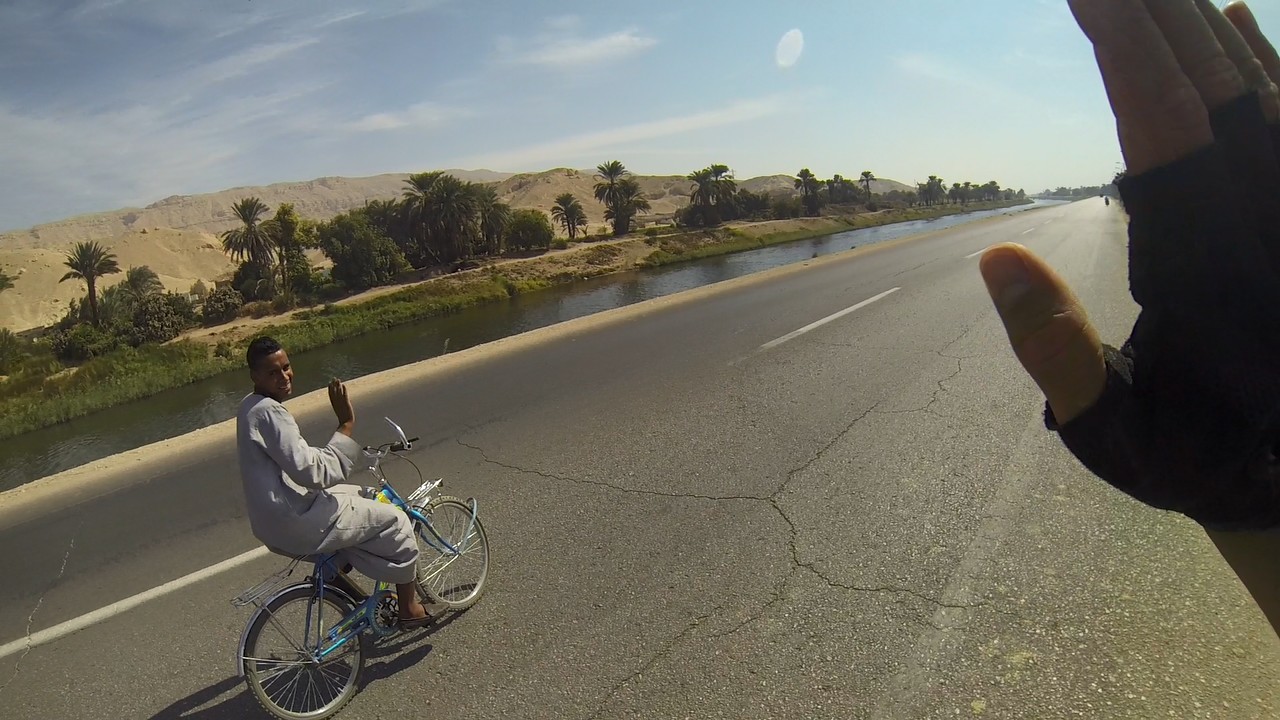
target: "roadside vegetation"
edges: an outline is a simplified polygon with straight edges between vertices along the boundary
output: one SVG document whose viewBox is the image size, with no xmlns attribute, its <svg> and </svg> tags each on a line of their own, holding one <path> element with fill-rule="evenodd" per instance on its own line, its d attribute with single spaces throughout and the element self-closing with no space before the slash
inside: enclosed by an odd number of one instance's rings
<svg viewBox="0 0 1280 720">
<path fill-rule="evenodd" d="M 168 292 L 149 266 L 120 268 L 110 249 L 96 242 L 80 242 L 66 255 L 63 282 L 79 282 L 86 291 L 59 322 L 35 338 L 0 330 L 0 412 L 6 419 L 0 437 L 9 437 L 239 368 L 249 337 L 270 332 L 296 353 L 374 331 L 561 284 L 638 267 L 652 267 L 878 225 L 1028 202 L 1024 192 L 1002 189 L 997 182 L 947 184 L 934 175 L 911 191 L 872 194 L 873 173 L 821 180 L 806 168 L 794 177 L 794 192 L 769 195 L 740 189 L 727 165 L 713 164 L 690 173 L 690 204 L 668 217 L 649 217 L 650 205 L 626 166 L 615 160 L 598 165 L 593 198 L 581 199 L 565 192 L 548 209 L 514 209 L 499 200 L 493 185 L 466 182 L 440 171 L 410 174 L 400 198 L 374 201 L 320 223 L 300 217 L 289 203 L 272 210 L 255 197 L 244 198 L 232 206 L 240 225 L 222 234 L 223 249 L 239 264 L 232 277 L 210 288 L 198 282 L 185 293 Z M 609 232 L 588 234 L 584 201 L 602 204 Z M 319 250 L 329 262 L 326 268 L 311 265 L 307 253 Z M 222 326 L 230 330 L 185 338 L 190 331 Z M 404 287 L 364 299 L 360 293 L 390 286 Z M 12 286 L 12 278 L 0 268 L 0 293 Z M 251 327 L 238 327 L 241 318 L 263 319 Z M 774 222 L 806 218 L 802 227 Z"/>
</svg>

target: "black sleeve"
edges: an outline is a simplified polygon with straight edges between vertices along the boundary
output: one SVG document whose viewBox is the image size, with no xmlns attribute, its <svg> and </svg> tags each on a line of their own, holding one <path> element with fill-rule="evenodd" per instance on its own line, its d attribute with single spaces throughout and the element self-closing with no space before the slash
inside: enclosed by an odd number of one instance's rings
<svg viewBox="0 0 1280 720">
<path fill-rule="evenodd" d="M 1129 290 L 1142 309 L 1127 342 L 1121 348 L 1104 347 L 1108 381 L 1097 404 L 1065 425 L 1059 425 L 1046 403 L 1045 424 L 1089 470 L 1116 488 L 1153 507 L 1182 513 L 1211 529 L 1254 530 L 1280 527 L 1280 338 L 1280 161 L 1277 157 L 1277 129 L 1267 127 L 1256 95 L 1251 93 L 1212 113 L 1215 143 L 1172 164 L 1121 181 L 1119 190 L 1129 216 Z"/>
</svg>

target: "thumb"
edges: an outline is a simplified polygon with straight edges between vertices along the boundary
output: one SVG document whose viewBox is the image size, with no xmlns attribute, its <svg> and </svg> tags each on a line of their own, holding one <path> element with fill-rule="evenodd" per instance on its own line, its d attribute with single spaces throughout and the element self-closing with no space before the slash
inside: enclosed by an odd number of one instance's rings
<svg viewBox="0 0 1280 720">
<path fill-rule="evenodd" d="M 1002 243 L 990 247 L 980 259 L 980 272 L 1005 328 L 1015 355 L 1044 394 L 1060 426 L 1092 407 L 1101 394 L 1106 381 L 1106 370 L 1100 338 L 1079 301 L 1062 279 L 1042 260 L 1020 244 Z"/>
</svg>

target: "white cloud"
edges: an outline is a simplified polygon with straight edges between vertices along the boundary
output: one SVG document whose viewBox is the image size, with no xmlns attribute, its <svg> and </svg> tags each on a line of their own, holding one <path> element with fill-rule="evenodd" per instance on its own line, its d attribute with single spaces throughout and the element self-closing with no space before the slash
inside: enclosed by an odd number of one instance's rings
<svg viewBox="0 0 1280 720">
<path fill-rule="evenodd" d="M 372 132 L 410 128 L 421 128 L 436 127 L 469 115 L 468 111 L 431 102 L 421 102 L 410 106 L 403 111 L 370 114 L 348 125 L 349 129 L 359 132 Z"/>
<path fill-rule="evenodd" d="M 189 76 L 188 82 L 194 87 L 201 87 L 207 84 L 229 80 L 246 75 L 259 67 L 275 62 L 299 50 L 319 42 L 318 38 L 300 38 L 293 40 L 266 44 L 249 47 L 241 51 L 202 65 Z"/>
<path fill-rule="evenodd" d="M 485 167 L 517 170 L 548 162 L 562 164 L 585 153 L 610 149 L 634 142 L 681 135 L 700 130 L 751 121 L 795 109 L 794 99 L 781 96 L 772 96 L 758 99 L 739 101 L 719 109 L 619 127 L 602 131 L 550 141 L 515 150 L 486 154 L 455 162 L 461 167 Z"/>
<path fill-rule="evenodd" d="M 344 13 L 324 19 L 315 25 L 316 30 L 317 29 L 344 22 L 361 17 L 366 15 L 367 11 L 363 10 L 357 10 Z"/>
<path fill-rule="evenodd" d="M 548 30 L 543 32 L 532 43 L 523 43 L 507 36 L 497 38 L 498 56 L 513 64 L 530 64 L 558 69 L 569 69 L 589 67 L 620 60 L 643 52 L 657 44 L 657 39 L 642 35 L 635 27 L 592 38 L 586 38 L 569 33 L 580 24 L 576 16 L 564 16 L 547 21 Z"/>
</svg>

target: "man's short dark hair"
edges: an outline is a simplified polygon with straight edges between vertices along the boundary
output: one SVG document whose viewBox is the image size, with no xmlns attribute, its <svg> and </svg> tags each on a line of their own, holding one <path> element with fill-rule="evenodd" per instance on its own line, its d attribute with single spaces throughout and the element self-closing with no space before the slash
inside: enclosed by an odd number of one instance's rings
<svg viewBox="0 0 1280 720">
<path fill-rule="evenodd" d="M 255 370 L 260 362 L 267 357 L 283 349 L 279 342 L 273 338 L 268 336 L 262 336 L 255 339 L 249 344 L 246 356 L 247 363 L 250 370 Z"/>
</svg>

